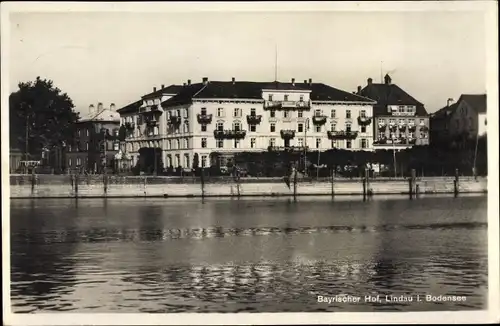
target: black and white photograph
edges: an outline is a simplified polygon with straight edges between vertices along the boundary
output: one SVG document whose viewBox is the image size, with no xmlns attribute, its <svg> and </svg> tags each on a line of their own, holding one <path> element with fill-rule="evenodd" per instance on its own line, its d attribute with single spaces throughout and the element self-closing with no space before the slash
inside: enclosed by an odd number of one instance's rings
<svg viewBox="0 0 500 326">
<path fill-rule="evenodd" d="M 348 2 L 268 2 L 58 3 L 2 2 L 2 197 L 3 313 L 5 325 L 216 324 L 457 323 L 499 322 L 498 236 L 498 9 L 496 1 Z"/>
</svg>

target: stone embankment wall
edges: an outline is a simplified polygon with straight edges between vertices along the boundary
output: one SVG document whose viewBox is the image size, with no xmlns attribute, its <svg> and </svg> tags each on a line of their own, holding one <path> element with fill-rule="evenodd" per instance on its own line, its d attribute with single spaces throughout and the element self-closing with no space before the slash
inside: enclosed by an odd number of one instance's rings
<svg viewBox="0 0 500 326">
<path fill-rule="evenodd" d="M 238 181 L 230 177 L 207 178 L 183 177 L 173 177 L 133 176 L 121 177 L 117 176 L 25 175 L 10 175 L 10 198 L 93 198 L 116 197 L 210 197 L 265 196 L 344 195 L 358 195 L 409 194 L 410 188 L 409 179 L 370 179 L 365 186 L 362 179 L 338 179 L 326 178 L 314 180 L 310 179 L 298 179 L 296 185 L 292 179 L 289 188 L 282 178 L 242 178 Z M 417 193 L 423 194 L 434 193 L 487 193 L 487 178 L 479 178 L 461 177 L 456 188 L 453 177 L 430 177 L 416 180 L 414 185 Z"/>
</svg>

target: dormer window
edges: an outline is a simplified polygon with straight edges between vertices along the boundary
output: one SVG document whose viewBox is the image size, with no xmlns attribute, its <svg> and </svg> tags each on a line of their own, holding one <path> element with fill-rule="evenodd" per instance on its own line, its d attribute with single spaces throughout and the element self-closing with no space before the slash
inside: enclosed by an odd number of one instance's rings
<svg viewBox="0 0 500 326">
<path fill-rule="evenodd" d="M 268 100 L 271 101 L 273 101 L 273 95 L 271 94 L 268 95 Z"/>
<path fill-rule="evenodd" d="M 304 95 L 300 95 L 300 102 L 303 102 L 304 100 Z"/>
<path fill-rule="evenodd" d="M 289 97 L 288 93 L 287 95 L 286 93 L 284 96 L 284 101 L 288 101 Z"/>
</svg>

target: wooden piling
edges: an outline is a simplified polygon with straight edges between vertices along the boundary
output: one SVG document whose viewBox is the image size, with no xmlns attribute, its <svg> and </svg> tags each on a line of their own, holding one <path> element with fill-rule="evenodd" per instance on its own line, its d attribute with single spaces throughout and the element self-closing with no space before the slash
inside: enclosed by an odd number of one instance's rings
<svg viewBox="0 0 500 326">
<path fill-rule="evenodd" d="M 297 192 L 297 179 L 298 181 L 297 172 L 297 166 L 294 170 L 294 190 L 293 192 L 294 200 L 296 200 Z"/>
<path fill-rule="evenodd" d="M 80 175 L 76 174 L 74 176 L 74 183 L 75 187 L 74 189 L 75 193 L 75 197 L 78 198 L 78 188 L 79 180 L 79 176 Z"/>
<path fill-rule="evenodd" d="M 415 169 L 412 169 L 411 171 L 411 175 L 409 179 L 409 199 L 412 200 L 415 194 L 416 180 L 416 173 Z"/>
<path fill-rule="evenodd" d="M 32 171 L 31 178 L 31 195 L 33 196 L 35 192 L 36 178 L 36 176 L 34 172 L 34 168 Z"/>
<path fill-rule="evenodd" d="M 455 169 L 455 173 L 454 188 L 454 197 L 457 197 L 459 193 L 459 174 L 458 169 Z"/>
<path fill-rule="evenodd" d="M 201 186 L 201 195 L 203 199 L 205 196 L 205 186 L 204 171 L 204 167 L 203 169 L 202 167 L 200 176 Z"/>
<path fill-rule="evenodd" d="M 332 167 L 331 170 L 331 193 L 332 199 L 335 195 L 334 186 L 334 172 Z"/>
<path fill-rule="evenodd" d="M 107 194 L 108 184 L 108 177 L 105 173 L 103 176 L 103 180 L 104 196 L 108 195 Z"/>
</svg>

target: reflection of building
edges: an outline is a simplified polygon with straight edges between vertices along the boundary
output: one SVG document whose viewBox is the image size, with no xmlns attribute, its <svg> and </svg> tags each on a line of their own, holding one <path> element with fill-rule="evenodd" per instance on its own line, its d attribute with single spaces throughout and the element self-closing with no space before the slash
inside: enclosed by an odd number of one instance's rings
<svg viewBox="0 0 500 326">
<path fill-rule="evenodd" d="M 20 170 L 21 166 L 21 162 L 23 158 L 23 154 L 22 151 L 16 148 L 12 148 L 10 149 L 9 162 L 9 169 L 10 173 L 22 172 Z"/>
<path fill-rule="evenodd" d="M 103 172 L 104 162 L 109 169 L 115 167 L 114 160 L 115 156 L 118 152 L 119 148 L 118 134 L 119 128 L 119 116 L 114 110 L 114 104 L 108 109 L 103 107 L 102 103 L 99 103 L 96 111 L 91 104 L 89 108 L 89 114 L 77 122 L 75 128 L 75 140 L 73 144 L 67 144 L 66 165 L 69 171 L 74 171 L 99 173 Z"/>
<path fill-rule="evenodd" d="M 486 94 L 474 95 L 464 95 L 460 96 L 459 100 L 455 103 L 446 106 L 435 112 L 431 117 L 431 125 L 432 139 L 438 142 L 446 142 L 451 140 L 458 136 L 465 135 L 474 139 L 477 135 L 481 136 L 486 134 L 486 103 L 487 99 Z"/>
<path fill-rule="evenodd" d="M 429 120 L 427 112 L 424 105 L 411 96 L 398 86 L 392 83 L 390 75 L 386 75 L 383 84 L 374 83 L 370 77 L 368 80 L 368 84 L 362 89 L 358 86 L 358 94 L 375 100 L 377 103 L 374 107 L 374 121 L 373 125 L 374 133 L 374 148 L 406 148 L 415 145 L 429 145 Z"/>
<path fill-rule="evenodd" d="M 233 77 L 232 81 L 212 81 L 204 77 L 202 83 L 192 84 L 190 80 L 183 86 L 173 85 L 148 95 L 141 100 L 133 103 L 119 110 L 122 124 L 128 126 L 127 146 L 136 164 L 139 160 L 138 153 L 141 148 L 161 148 L 161 157 L 166 166 L 191 168 L 195 154 L 199 156 L 201 168 L 210 166 L 210 154 L 216 152 L 229 156 L 240 151 L 260 151 L 280 147 L 307 147 L 313 150 L 326 150 L 334 147 L 355 150 L 372 150 L 372 109 L 375 101 L 319 83 L 313 83 L 311 79 L 297 84 L 293 78 L 290 83 L 272 82 L 238 82 Z"/>
</svg>

